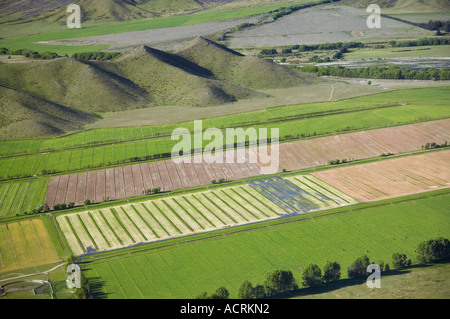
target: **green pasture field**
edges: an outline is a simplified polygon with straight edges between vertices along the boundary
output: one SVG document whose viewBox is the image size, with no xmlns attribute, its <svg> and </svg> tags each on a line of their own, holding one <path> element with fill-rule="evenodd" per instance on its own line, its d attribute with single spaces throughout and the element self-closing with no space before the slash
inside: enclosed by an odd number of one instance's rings
<svg viewBox="0 0 450 319">
<path fill-rule="evenodd" d="M 30 27 L 30 25 L 23 24 L 32 33 L 44 29 L 45 33 L 16 38 L 10 38 L 14 32 L 23 33 L 13 29 L 18 27 L 16 25 L 8 26 L 5 30 L 10 30 L 9 34 L 0 33 L 5 40 L 0 41 L 0 47 L 5 47 L 11 50 L 23 49 L 22 48 L 35 50 L 39 52 L 49 51 L 61 54 L 72 54 L 78 52 L 87 52 L 95 50 L 95 47 L 86 47 L 56 46 L 32 44 L 33 42 L 57 40 L 110 34 L 155 29 L 167 28 L 201 23 L 206 22 L 211 22 L 262 14 L 281 7 L 286 6 L 286 2 L 272 5 L 256 5 L 252 7 L 226 10 L 213 10 L 192 14 L 169 17 L 130 21 L 115 23 L 93 24 L 89 23 L 83 24 L 81 29 L 69 29 L 64 25 L 54 23 L 51 25 L 46 25 L 42 26 L 42 22 L 31 22 L 31 25 L 37 23 L 35 28 Z M 310 0 L 296 2 L 287 4 L 291 5 L 314 2 Z"/>
<path fill-rule="evenodd" d="M 0 218 L 13 216 L 12 211 L 23 213 L 31 211 L 44 203 L 49 178 L 45 177 L 39 177 L 37 178 L 32 178 L 19 182 L 8 182 L 0 183 Z"/>
<path fill-rule="evenodd" d="M 204 120 L 203 129 L 214 127 L 221 128 L 237 126 L 269 129 L 274 128 L 280 128 L 280 139 L 287 138 L 292 139 L 389 126 L 449 117 L 448 101 L 450 92 L 447 87 L 433 88 L 403 90 L 340 101 L 284 106 L 264 110 L 214 118 Z M 169 125 L 102 129 L 90 130 L 59 138 L 42 140 L 4 141 L 0 142 L 0 152 L 4 157 L 0 159 L 0 179 L 38 175 L 48 172 L 67 172 L 91 168 L 95 168 L 124 163 L 132 157 L 142 157 L 153 154 L 170 153 L 173 147 L 180 140 L 171 140 L 170 135 L 175 127 L 186 128 L 193 132 L 193 122 Z M 316 112 L 334 111 L 350 111 L 339 114 L 310 114 Z M 32 153 L 28 155 L 11 156 L 20 153 Z M 203 140 L 203 147 L 211 142 Z M 224 137 L 226 130 L 222 130 Z"/>
<path fill-rule="evenodd" d="M 441 46 L 434 46 L 412 47 L 384 48 L 380 49 L 370 48 L 355 49 L 351 49 L 349 53 L 344 53 L 344 59 L 347 60 L 376 59 L 381 58 L 410 58 L 417 57 L 421 58 L 423 57 L 427 58 L 440 57 L 450 57 L 450 46 L 446 45 Z"/>
<path fill-rule="evenodd" d="M 414 252 L 419 242 L 440 236 L 450 237 L 450 193 L 446 191 L 437 193 L 432 197 L 430 193 L 409 196 L 404 200 L 392 200 L 369 204 L 359 209 L 355 206 L 341 214 L 332 214 L 309 218 L 289 219 L 293 222 L 282 224 L 267 223 L 267 227 L 260 227 L 241 232 L 230 233 L 201 240 L 170 245 L 170 241 L 166 243 L 149 250 L 137 250 L 133 253 L 118 255 L 111 254 L 102 259 L 87 258 L 82 266 L 85 275 L 94 283 L 104 283 L 96 292 L 99 296 L 111 298 L 194 298 L 203 291 L 212 292 L 219 286 L 225 286 L 230 292 L 230 298 L 236 298 L 239 287 L 244 280 L 250 280 L 254 284 L 262 284 L 266 273 L 275 269 L 291 270 L 300 286 L 302 268 L 313 262 L 321 267 L 328 261 L 337 261 L 341 266 L 342 278 L 347 278 L 346 269 L 358 256 L 368 255 L 371 261 L 392 263 L 391 257 L 394 252 L 405 253 L 415 264 L 416 260 Z"/>
<path fill-rule="evenodd" d="M 359 280 L 351 280 L 339 281 L 326 286 L 307 289 L 303 289 L 295 293 L 289 294 L 287 298 L 302 299 L 444 299 L 450 295 L 450 264 L 435 264 L 401 270 L 395 270 L 388 273 L 384 273 L 381 278 L 381 285 L 382 289 L 368 289 L 366 282 Z"/>
</svg>

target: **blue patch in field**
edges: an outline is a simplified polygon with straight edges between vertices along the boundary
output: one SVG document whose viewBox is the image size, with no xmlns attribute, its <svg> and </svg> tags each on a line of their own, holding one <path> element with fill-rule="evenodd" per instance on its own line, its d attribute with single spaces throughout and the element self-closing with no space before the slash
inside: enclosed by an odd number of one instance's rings
<svg viewBox="0 0 450 319">
<path fill-rule="evenodd" d="M 289 215 L 305 213 L 313 209 L 317 209 L 319 207 L 305 198 L 308 195 L 313 196 L 304 190 L 284 179 L 280 177 L 275 177 L 269 178 L 251 181 L 249 185 L 289 213 Z"/>
</svg>

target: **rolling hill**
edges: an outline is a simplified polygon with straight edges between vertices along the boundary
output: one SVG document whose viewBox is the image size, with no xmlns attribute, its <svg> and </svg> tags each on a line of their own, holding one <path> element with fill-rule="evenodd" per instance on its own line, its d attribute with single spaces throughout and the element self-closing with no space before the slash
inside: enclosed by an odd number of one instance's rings
<svg viewBox="0 0 450 319">
<path fill-rule="evenodd" d="M 36 0 L 32 1 L 24 0 L 5 0 L 0 2 L 0 16 L 12 16 L 20 18 L 54 21 L 65 23 L 67 16 L 66 9 L 67 5 L 74 3 L 81 7 L 82 15 L 82 21 L 100 22 L 113 22 L 126 21 L 187 13 L 202 9 L 202 7 L 196 0 L 171 0 L 170 2 L 163 0 L 58 0 Z"/>
<path fill-rule="evenodd" d="M 180 56 L 153 49 L 145 46 L 141 46 L 125 53 L 113 61 L 99 64 L 110 71 L 127 78 L 146 90 L 151 95 L 154 102 L 159 105 L 187 105 L 196 106 L 215 105 L 233 102 L 242 99 L 257 97 L 263 97 L 264 94 L 215 78 L 211 71 L 187 60 Z"/>
<path fill-rule="evenodd" d="M 137 107 L 148 106 L 150 99 L 147 92 L 130 81 L 108 72 L 102 70 L 91 64 L 83 63 L 72 58 L 63 57 L 55 60 L 43 61 L 34 61 L 26 63 L 0 63 L 0 85 L 14 89 L 24 91 L 43 99 L 78 110 L 89 112 L 104 112 L 119 111 Z"/>
<path fill-rule="evenodd" d="M 312 77 L 305 73 L 290 69 L 284 67 L 266 60 L 251 56 L 245 56 L 226 47 L 209 40 L 203 37 L 198 37 L 177 51 L 176 54 L 204 68 L 209 70 L 219 79 L 225 80 L 238 85 L 254 89 L 284 88 L 289 87 L 312 84 L 316 82 L 323 81 L 314 76 Z"/>
<path fill-rule="evenodd" d="M 325 81 L 311 74 L 289 69 L 266 60 L 242 55 L 225 47 L 204 38 L 197 38 L 177 53 L 165 52 L 145 46 L 141 46 L 128 51 L 109 61 L 82 62 L 70 57 L 64 57 L 51 60 L 30 60 L 20 63 L 0 63 L 0 85 L 6 93 L 1 105 L 7 113 L 10 105 L 17 105 L 17 115 L 5 116 L 1 119 L 3 132 L 0 136 L 11 138 L 20 138 L 28 136 L 57 135 L 76 129 L 88 122 L 94 121 L 96 117 L 92 115 L 155 106 L 173 105 L 178 106 L 207 106 L 222 105 L 244 99 L 270 97 L 259 90 L 310 85 Z M 28 123 L 30 128 L 39 133 L 31 134 L 25 133 L 21 124 L 27 120 L 35 120 Z M 59 110 L 53 112 L 53 107 Z"/>
<path fill-rule="evenodd" d="M 84 125 L 95 121 L 99 117 L 88 113 L 71 109 L 39 98 L 24 92 L 19 91 L 0 86 L 0 139 L 23 138 L 33 138 L 47 136 L 54 136 L 78 130 Z"/>
</svg>

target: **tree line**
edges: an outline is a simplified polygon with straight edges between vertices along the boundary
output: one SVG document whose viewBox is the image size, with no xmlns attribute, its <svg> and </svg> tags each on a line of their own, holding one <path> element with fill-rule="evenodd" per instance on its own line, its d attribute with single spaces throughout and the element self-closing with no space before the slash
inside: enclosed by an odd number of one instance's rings
<svg viewBox="0 0 450 319">
<path fill-rule="evenodd" d="M 387 43 L 392 47 L 406 47 L 425 46 L 432 46 L 445 45 L 449 45 L 450 43 L 450 39 L 448 38 L 420 38 L 422 39 L 414 40 L 398 41 L 392 40 Z"/>
<path fill-rule="evenodd" d="M 321 66 L 305 65 L 297 68 L 304 72 L 314 73 L 319 76 L 335 76 L 339 77 L 362 78 L 387 79 L 402 79 L 425 80 L 450 80 L 450 69 L 448 68 L 439 69 L 435 68 L 423 68 L 418 71 L 398 66 L 383 67 L 379 66 L 365 67 L 353 69 L 347 68 L 340 66 Z"/>
<path fill-rule="evenodd" d="M 0 48 L 0 55 L 20 55 L 24 56 L 28 58 L 48 60 L 54 59 L 62 57 L 56 53 L 47 51 L 42 53 L 32 50 L 28 49 L 24 49 L 10 50 L 6 48 Z M 93 60 L 102 61 L 110 60 L 117 56 L 121 54 L 120 52 L 84 52 L 82 53 L 73 53 L 72 57 L 80 61 L 89 61 Z M 68 57 L 67 53 L 65 56 Z"/>
<path fill-rule="evenodd" d="M 253 285 L 250 281 L 246 280 L 240 286 L 238 292 L 238 298 L 243 299 L 259 299 L 277 296 L 300 289 L 292 272 L 292 271 L 276 269 L 266 274 L 264 283 Z M 304 288 L 326 285 L 337 281 L 341 279 L 341 264 L 335 262 L 327 262 L 322 269 L 317 264 L 309 264 L 303 270 L 301 277 L 301 282 Z M 450 261 L 450 241 L 446 238 L 440 237 L 438 238 L 420 242 L 415 251 L 418 263 L 422 264 L 446 262 Z M 368 266 L 375 263 L 371 262 L 367 254 L 359 257 L 351 264 L 347 267 L 347 275 L 349 279 L 359 279 L 370 275 L 367 271 Z M 405 253 L 392 253 L 392 269 L 404 269 L 412 266 L 412 261 Z M 222 286 L 217 289 L 214 293 L 210 294 L 203 292 L 196 297 L 198 299 L 228 299 L 230 295 L 228 289 Z M 391 270 L 390 264 L 380 260 L 377 264 L 381 272 L 387 272 Z"/>
<path fill-rule="evenodd" d="M 121 54 L 118 52 L 85 52 L 81 53 L 73 53 L 72 57 L 80 61 L 91 61 L 95 60 L 100 61 L 105 61 L 110 60 L 116 57 Z"/>
<path fill-rule="evenodd" d="M 306 45 L 292 45 L 284 46 L 281 50 L 281 54 L 288 54 L 293 53 L 293 50 L 296 50 L 298 52 L 310 52 L 318 50 L 340 50 L 352 48 L 363 48 L 367 45 L 361 42 L 351 42 L 347 43 L 339 42 L 334 43 L 329 43 Z M 267 48 L 260 51 L 260 55 L 277 55 L 279 51 L 275 48 Z"/>
<path fill-rule="evenodd" d="M 28 58 L 39 59 L 49 60 L 54 59 L 60 57 L 57 53 L 51 52 L 45 51 L 47 52 L 40 53 L 36 51 L 28 49 L 24 49 L 10 50 L 6 48 L 0 48 L 0 55 L 22 55 Z"/>
<path fill-rule="evenodd" d="M 291 54 L 295 49 L 298 53 L 303 52 L 307 52 L 331 50 L 339 50 L 334 56 L 333 59 L 341 59 L 344 53 L 347 53 L 349 49 L 360 48 L 365 48 L 372 47 L 368 44 L 365 44 L 361 42 L 350 42 L 346 43 L 340 42 L 328 43 L 308 45 L 289 45 L 282 48 L 280 52 L 275 48 L 266 48 L 261 50 L 259 54 L 261 56 L 272 56 L 280 54 Z M 406 47 L 427 46 L 450 45 L 450 38 L 434 37 L 436 38 L 423 38 L 416 40 L 410 40 L 400 41 L 392 40 L 386 43 L 391 47 Z M 374 48 L 383 48 L 386 46 L 382 44 L 377 44 Z"/>
</svg>

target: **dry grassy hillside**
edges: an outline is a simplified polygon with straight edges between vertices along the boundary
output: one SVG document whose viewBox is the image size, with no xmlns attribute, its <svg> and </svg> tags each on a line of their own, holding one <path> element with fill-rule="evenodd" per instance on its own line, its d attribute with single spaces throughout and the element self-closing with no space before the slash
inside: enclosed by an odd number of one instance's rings
<svg viewBox="0 0 450 319">
<path fill-rule="evenodd" d="M 120 75 L 129 79 L 149 92 L 153 100 L 157 104 L 185 105 L 200 106 L 222 104 L 248 98 L 257 97 L 262 97 L 263 94 L 214 78 L 213 73 L 209 70 L 187 60 L 180 56 L 164 52 L 144 46 L 126 52 L 111 62 L 101 63 L 102 66 Z M 217 61 L 219 64 L 223 61 Z"/>
<path fill-rule="evenodd" d="M 94 115 L 80 111 L 75 110 L 38 98 L 27 93 L 7 88 L 0 86 L 0 139 L 23 138 L 32 138 L 44 136 L 54 136 L 73 131 L 79 130 L 80 126 L 93 122 L 99 118 Z"/>
<path fill-rule="evenodd" d="M 225 80 L 241 86 L 248 87 L 253 89 L 282 88 L 311 84 L 319 81 L 315 76 L 283 67 L 266 60 L 249 56 L 244 56 L 235 51 L 229 49 L 205 38 L 199 37 L 175 53 L 199 65 L 204 68 L 210 70 L 217 78 Z"/>
<path fill-rule="evenodd" d="M 245 99 L 269 97 L 258 90 L 268 89 L 305 86 L 326 81 L 313 75 L 289 69 L 266 60 L 253 57 L 247 57 L 204 38 L 197 38 L 177 53 L 170 53 L 143 46 L 132 49 L 109 61 L 95 62 L 81 62 L 73 58 L 64 57 L 53 60 L 27 60 L 21 63 L 0 63 L 0 85 L 5 93 L 0 105 L 6 114 L 12 106 L 12 115 L 1 117 L 2 136 L 10 138 L 31 136 L 56 135 L 73 130 L 96 119 L 86 113 L 99 114 L 155 106 L 212 106 L 230 103 Z M 24 131 L 22 123 L 28 120 L 35 120 L 27 123 L 32 130 Z M 55 108 L 60 111 L 53 112 Z M 32 131 L 38 132 L 30 135 Z"/>
<path fill-rule="evenodd" d="M 148 105 L 149 99 L 147 92 L 130 81 L 108 72 L 102 70 L 92 65 L 81 62 L 71 58 L 61 58 L 56 60 L 44 61 L 35 61 L 26 63 L 0 64 L 0 85 L 27 92 L 46 100 L 72 108 L 89 112 L 96 112 L 119 111 Z"/>
<path fill-rule="evenodd" d="M 13 16 L 17 18 L 26 18 L 42 20 L 57 21 L 65 23 L 67 17 L 66 8 L 68 4 L 78 4 L 81 8 L 83 21 L 104 22 L 108 22 L 127 21 L 186 13 L 202 9 L 202 7 L 196 0 L 173 0 L 169 1 L 161 0 L 35 0 L 31 1 L 27 0 L 4 0 L 0 2 L 0 16 Z"/>
</svg>

